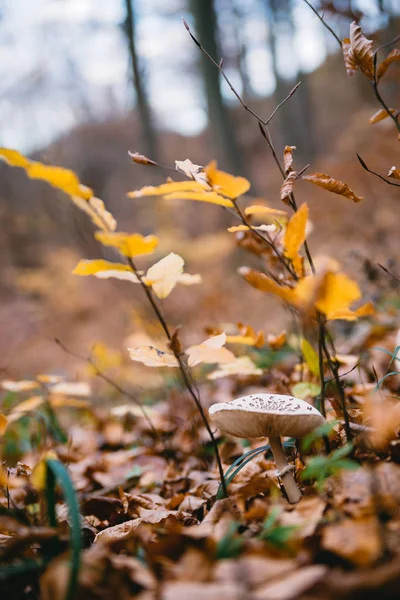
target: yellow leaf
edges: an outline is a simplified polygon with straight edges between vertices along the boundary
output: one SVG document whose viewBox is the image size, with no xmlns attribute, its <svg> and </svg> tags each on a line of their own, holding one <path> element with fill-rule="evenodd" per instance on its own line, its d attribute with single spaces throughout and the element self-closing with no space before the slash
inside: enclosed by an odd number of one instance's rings
<svg viewBox="0 0 400 600">
<path fill-rule="evenodd" d="M 284 238 L 284 253 L 286 257 L 290 259 L 295 267 L 296 273 L 299 277 L 302 275 L 301 259 L 299 255 L 299 251 L 306 238 L 306 229 L 308 217 L 308 206 L 305 202 L 294 214 L 287 225 Z"/>
<path fill-rule="evenodd" d="M 354 21 L 350 26 L 350 48 L 349 52 L 355 64 L 370 80 L 374 80 L 374 66 L 372 48 L 373 42 L 365 37 L 362 33 L 361 27 Z"/>
<path fill-rule="evenodd" d="M 52 385 L 56 383 L 59 383 L 64 380 L 64 377 L 62 376 L 47 374 L 40 374 L 36 376 L 36 380 L 41 382 L 42 383 Z"/>
<path fill-rule="evenodd" d="M 232 343 L 248 345 L 253 346 L 260 348 L 264 345 L 265 341 L 265 337 L 263 331 L 256 332 L 251 326 L 240 323 L 238 323 L 237 326 L 239 334 L 237 335 L 228 335 L 226 338 L 226 343 Z"/>
<path fill-rule="evenodd" d="M 233 226 L 228 228 L 227 231 L 235 233 L 238 232 L 246 231 L 250 229 L 247 225 L 240 225 L 238 226 Z"/>
<path fill-rule="evenodd" d="M 151 285 L 156 295 L 160 298 L 166 298 L 178 282 L 179 279 L 183 272 L 184 262 L 183 258 L 174 253 L 171 253 L 159 261 L 149 268 L 146 275 L 146 284 Z"/>
<path fill-rule="evenodd" d="M 131 271 L 130 266 L 119 263 L 114 263 L 104 260 L 100 259 L 96 260 L 87 260 L 81 259 L 72 272 L 72 274 L 83 276 L 96 275 L 100 272 L 113 271 Z"/>
<path fill-rule="evenodd" d="M 250 189 L 250 182 L 246 179 L 242 177 L 236 177 L 225 172 L 218 170 L 216 162 L 214 160 L 204 168 L 208 178 L 208 183 L 212 186 L 214 190 L 232 199 L 235 199 L 244 194 Z"/>
<path fill-rule="evenodd" d="M 44 491 L 47 486 L 47 471 L 48 473 L 47 464 L 47 460 L 53 459 L 57 459 L 57 455 L 52 451 L 48 451 L 41 459 L 34 468 L 31 475 L 30 482 L 35 489 L 39 492 Z"/>
<path fill-rule="evenodd" d="M 145 186 L 139 190 L 127 193 L 129 197 L 134 198 L 149 196 L 162 196 L 176 192 L 185 191 L 196 191 L 201 192 L 209 189 L 209 186 L 203 185 L 195 181 L 185 181 L 179 182 L 169 181 L 169 182 L 156 186 Z"/>
<path fill-rule="evenodd" d="M 394 178 L 395 179 L 400 180 L 400 169 L 398 169 L 394 166 L 392 166 L 388 173 L 388 177 Z"/>
<path fill-rule="evenodd" d="M 116 220 L 111 213 L 107 211 L 102 200 L 94 196 L 93 196 L 87 200 L 82 199 L 77 196 L 71 196 L 73 203 L 90 217 L 93 223 L 100 229 L 104 231 L 114 231 L 117 226 Z"/>
<path fill-rule="evenodd" d="M 284 171 L 286 175 L 292 170 L 293 160 L 293 151 L 297 149 L 295 146 L 285 146 L 284 153 Z"/>
<path fill-rule="evenodd" d="M 318 186 L 323 188 L 336 194 L 341 195 L 350 199 L 357 203 L 364 199 L 363 197 L 359 197 L 351 190 L 347 184 L 341 181 L 333 179 L 329 175 L 322 173 L 314 173 L 304 176 L 303 175 L 303 179 L 308 181 Z"/>
<path fill-rule="evenodd" d="M 42 180 L 72 196 L 76 196 L 87 200 L 93 195 L 93 191 L 89 188 L 81 184 L 78 178 L 73 171 L 61 167 L 45 165 L 39 162 L 35 162 L 28 159 L 15 150 L 11 150 L 4 148 L 0 148 L 0 159 L 8 163 L 9 165 L 23 168 L 31 179 L 38 179 Z"/>
<path fill-rule="evenodd" d="M 190 367 L 192 367 L 200 363 L 211 364 L 219 363 L 221 364 L 233 362 L 235 357 L 231 351 L 223 347 L 226 342 L 226 334 L 224 332 L 216 336 L 211 337 L 199 345 L 188 347 L 185 353 L 189 355 L 188 363 Z"/>
<path fill-rule="evenodd" d="M 294 185 L 297 175 L 297 171 L 290 171 L 287 175 L 281 187 L 280 195 L 281 201 L 288 205 L 289 204 L 290 195 L 293 193 Z"/>
<path fill-rule="evenodd" d="M 281 286 L 264 274 L 248 268 L 246 267 L 239 268 L 239 273 L 244 276 L 249 283 L 254 287 L 263 291 L 271 293 L 290 303 L 293 303 L 295 299 L 294 290 L 290 288 Z"/>
<path fill-rule="evenodd" d="M 196 274 L 182 273 L 178 278 L 177 282 L 183 285 L 188 286 L 194 285 L 202 283 L 202 278 L 200 274 Z"/>
<path fill-rule="evenodd" d="M 383 120 L 389 117 L 389 112 L 384 109 L 380 109 L 372 115 L 369 120 L 369 124 L 374 124 Z M 389 110 L 391 114 L 395 114 L 397 112 L 393 109 L 389 109 Z"/>
<path fill-rule="evenodd" d="M 54 385 L 51 389 L 51 394 L 58 394 L 76 396 L 88 396 L 91 392 L 89 384 L 86 382 L 61 382 Z"/>
<path fill-rule="evenodd" d="M 174 355 L 160 350 L 152 346 L 147 346 L 139 348 L 128 348 L 128 350 L 130 357 L 133 361 L 140 362 L 149 367 L 177 367 L 180 365 Z"/>
<path fill-rule="evenodd" d="M 174 199 L 191 200 L 204 202 L 222 206 L 227 207 L 233 207 L 232 201 L 228 199 L 213 191 L 209 192 L 205 191 L 195 191 L 193 192 L 177 192 L 166 195 L 164 199 Z"/>
<path fill-rule="evenodd" d="M 60 396 L 55 396 L 50 398 L 50 403 L 52 407 L 57 408 L 61 407 L 79 408 L 83 409 L 89 407 L 90 405 L 89 401 L 81 399 L 73 398 L 66 396 L 62 395 Z"/>
<path fill-rule="evenodd" d="M 136 274 L 130 271 L 114 270 L 108 270 L 106 271 L 100 271 L 94 274 L 96 278 L 103 279 L 108 279 L 112 278 L 117 279 L 123 281 L 128 281 L 137 284 L 141 283 Z M 142 277 L 142 282 L 146 283 L 145 277 Z"/>
<path fill-rule="evenodd" d="M 396 48 L 395 47 L 388 55 L 384 61 L 379 65 L 377 73 L 377 79 L 380 80 L 385 74 L 388 68 L 392 63 L 396 61 L 400 61 L 400 50 Z"/>
<path fill-rule="evenodd" d="M 226 364 L 222 364 L 219 368 L 208 375 L 207 376 L 208 379 L 213 380 L 224 377 L 237 375 L 238 376 L 259 376 L 263 374 L 263 370 L 256 367 L 256 366 L 250 358 L 246 356 L 242 356 L 244 357 L 236 358 L 233 362 Z"/>
<path fill-rule="evenodd" d="M 318 290 L 317 300 L 315 304 L 316 308 L 325 315 L 328 319 L 337 318 L 334 315 L 347 310 L 351 304 L 361 297 L 360 289 L 357 283 L 342 273 L 337 273 L 327 272 L 324 278 L 322 286 Z"/>
<path fill-rule="evenodd" d="M 308 366 L 310 370 L 314 375 L 319 376 L 319 360 L 317 354 L 309 342 L 303 337 L 301 347 L 302 353 Z"/>
<path fill-rule="evenodd" d="M 152 253 L 159 244 L 159 240 L 156 236 L 150 235 L 145 237 L 140 234 L 129 234 L 120 232 L 116 233 L 96 232 L 94 237 L 104 245 L 117 248 L 123 255 L 133 258 L 138 256 Z"/>
<path fill-rule="evenodd" d="M 264 217 L 269 217 L 273 218 L 280 217 L 286 217 L 287 213 L 285 211 L 273 208 L 262 205 L 253 205 L 245 208 L 245 215 L 254 215 Z"/>
</svg>

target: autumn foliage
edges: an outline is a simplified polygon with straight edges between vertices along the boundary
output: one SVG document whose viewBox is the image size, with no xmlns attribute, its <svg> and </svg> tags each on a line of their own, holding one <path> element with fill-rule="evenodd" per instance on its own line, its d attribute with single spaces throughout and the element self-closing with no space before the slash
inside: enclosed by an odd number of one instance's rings
<svg viewBox="0 0 400 600">
<path fill-rule="evenodd" d="M 92 598 L 248 598 L 281 600 L 323 598 L 393 597 L 400 580 L 398 531 L 400 522 L 399 403 L 396 326 L 388 322 L 385 310 L 334 257 L 313 255 L 312 230 L 319 227 L 307 202 L 298 199 L 299 181 L 320 188 L 321 201 L 335 203 L 341 195 L 355 211 L 364 198 L 332 173 L 315 172 L 297 165 L 295 146 L 286 145 L 282 157 L 277 154 L 265 119 L 252 112 L 275 159 L 282 178 L 278 208 L 254 195 L 248 179 L 221 171 L 214 160 L 202 167 L 185 158 L 168 167 L 169 177 L 162 183 L 127 192 L 127 202 L 139 204 L 158 196 L 162 203 L 194 201 L 199 212 L 205 202 L 230 217 L 226 235 L 240 250 L 241 265 L 235 270 L 237 295 L 244 300 L 241 323 L 206 323 L 195 333 L 197 343 L 186 344 L 185 324 L 169 323 L 168 299 L 177 286 L 187 286 L 194 296 L 208 274 L 186 271 L 185 257 L 172 251 L 160 257 L 162 233 L 124 232 L 104 203 L 70 170 L 29 160 L 16 150 L 0 148 L 0 159 L 63 192 L 91 221 L 95 238 L 107 251 L 109 259 L 81 257 L 71 276 L 118 280 L 142 298 L 158 325 L 151 336 L 146 332 L 135 334 L 118 354 L 99 345 L 87 355 L 54 339 L 54 344 L 87 363 L 87 381 L 42 373 L 19 381 L 4 379 L 0 433 L 2 437 L 0 582 L 10 597 L 55 599 Z M 283 445 L 302 497 L 299 503 L 290 506 L 284 484 L 285 473 L 276 469 L 267 440 L 233 438 L 213 426 L 207 411 L 211 403 L 262 392 L 293 396 L 320 410 L 324 424 L 301 440 L 285 437 Z M 387 118 L 393 122 L 393 145 L 398 144 L 395 129 L 400 133 L 399 110 L 387 106 L 378 86 L 400 57 L 400 50 L 383 48 L 379 54 L 355 22 L 341 45 L 348 76 L 358 73 L 370 82 L 378 111 L 369 119 L 372 126 Z M 287 327 L 276 335 L 255 329 L 245 297 L 255 287 L 260 305 L 268 294 L 287 309 Z M 112 374 L 125 357 L 150 385 L 135 395 Z M 96 375 L 118 395 L 118 405 L 97 410 L 90 384 Z M 378 174 L 359 157 L 365 178 L 380 177 L 380 184 L 400 185 L 400 169 L 388 165 L 387 174 Z M 131 163 L 155 169 L 165 169 L 149 156 L 129 151 Z M 399 280 L 386 268 L 387 277 Z M 340 207 L 346 220 L 346 205 Z"/>
</svg>

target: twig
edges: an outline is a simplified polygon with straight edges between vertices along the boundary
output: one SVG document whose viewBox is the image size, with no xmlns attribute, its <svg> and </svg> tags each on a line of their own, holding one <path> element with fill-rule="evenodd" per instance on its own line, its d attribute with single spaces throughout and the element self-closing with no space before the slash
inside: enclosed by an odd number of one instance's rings
<svg viewBox="0 0 400 600">
<path fill-rule="evenodd" d="M 170 347 L 178 363 L 180 371 L 183 381 L 199 412 L 202 420 L 211 440 L 214 450 L 220 478 L 223 491 L 225 496 L 227 496 L 227 489 L 221 460 L 216 439 L 213 433 L 206 416 L 199 396 L 195 393 L 185 364 L 180 353 L 172 342 L 172 335 L 158 305 L 153 296 L 151 289 L 145 283 L 140 273 L 131 257 L 128 257 L 128 262 L 133 272 L 139 280 L 141 287 L 145 294 L 167 338 Z"/>
<path fill-rule="evenodd" d="M 376 264 L 385 272 L 390 276 L 397 282 L 400 283 L 400 278 L 391 272 L 385 267 L 382 264 L 378 263 Z"/>
<path fill-rule="evenodd" d="M 331 33 L 338 43 L 340 47 L 341 49 L 342 47 L 342 43 L 340 39 L 334 31 L 327 23 L 324 19 L 318 12 L 312 4 L 307 0 L 303 0 L 314 13 L 322 23 L 327 30 Z"/>
<path fill-rule="evenodd" d="M 400 187 L 400 184 L 398 184 L 392 181 L 390 181 L 383 176 L 369 168 L 366 164 L 364 160 L 361 158 L 359 154 L 356 154 L 359 161 L 362 167 L 368 172 L 374 175 L 389 185 L 396 187 Z"/>
<path fill-rule="evenodd" d="M 323 345 L 322 340 L 325 335 L 325 330 L 324 323 L 321 318 L 319 326 L 318 352 L 319 366 L 319 374 L 321 391 L 320 394 L 320 407 L 322 415 L 326 418 L 325 395 L 325 383 L 324 368 Z M 323 436 L 325 447 L 326 453 L 329 454 L 331 450 L 328 436 L 326 434 Z"/>
<path fill-rule="evenodd" d="M 347 441 L 351 441 L 353 436 L 352 435 L 349 416 L 347 410 L 345 396 L 338 371 L 339 366 L 336 359 L 332 358 L 326 345 L 325 336 L 321 338 L 322 347 L 326 358 L 338 390 L 341 404 L 342 411 L 344 416 Z"/>
<path fill-rule="evenodd" d="M 124 389 L 116 382 L 102 372 L 98 367 L 91 357 L 86 357 L 71 351 L 59 338 L 54 338 L 55 343 L 67 354 L 86 362 L 94 368 L 96 377 L 97 376 L 114 388 L 118 393 L 132 401 L 141 411 L 144 418 L 155 435 L 159 438 L 158 433 L 147 412 L 144 406 L 139 402 L 135 396 L 128 391 Z"/>
</svg>

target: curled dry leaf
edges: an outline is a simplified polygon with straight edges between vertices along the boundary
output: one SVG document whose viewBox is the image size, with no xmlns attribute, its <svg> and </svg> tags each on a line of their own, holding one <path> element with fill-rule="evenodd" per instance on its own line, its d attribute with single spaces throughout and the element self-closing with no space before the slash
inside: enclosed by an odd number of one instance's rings
<svg viewBox="0 0 400 600">
<path fill-rule="evenodd" d="M 140 362 L 145 365 L 151 367 L 179 367 L 179 364 L 174 355 L 158 349 L 153 346 L 146 346 L 139 348 L 128 348 L 128 350 L 130 357 L 133 361 Z"/>
<path fill-rule="evenodd" d="M 351 44 L 349 38 L 345 38 L 342 43 L 342 48 L 344 59 L 345 66 L 346 70 L 348 76 L 352 76 L 356 73 L 357 69 L 357 65 L 351 52 Z"/>
<path fill-rule="evenodd" d="M 349 53 L 357 67 L 372 81 L 374 78 L 374 65 L 372 47 L 373 45 L 373 41 L 369 40 L 363 35 L 361 27 L 354 21 L 350 26 L 350 48 Z"/>
<path fill-rule="evenodd" d="M 224 332 L 216 336 L 211 337 L 199 345 L 187 348 L 186 353 L 189 357 L 188 362 L 189 366 L 192 367 L 200 363 L 211 364 L 217 363 L 222 364 L 230 363 L 234 361 L 235 357 L 231 351 L 223 347 L 226 342 L 226 334 Z"/>
<path fill-rule="evenodd" d="M 397 62 L 400 61 L 400 50 L 396 48 L 394 48 L 382 62 L 379 66 L 377 72 L 377 77 L 378 81 L 384 76 L 388 68 L 393 62 Z"/>
<path fill-rule="evenodd" d="M 286 176 L 292 169 L 293 161 L 293 151 L 297 149 L 296 146 L 285 146 L 284 153 L 283 161 L 284 163 L 284 170 Z"/>
<path fill-rule="evenodd" d="M 131 158 L 134 163 L 140 164 L 148 166 L 156 166 L 157 164 L 156 162 L 141 154 L 137 152 L 132 153 L 131 151 L 128 151 L 128 154 Z"/>
<path fill-rule="evenodd" d="M 305 180 L 336 194 L 346 197 L 356 203 L 362 201 L 364 198 L 356 195 L 349 187 L 347 184 L 339 180 L 334 179 L 328 175 L 323 173 L 313 173 L 308 175 L 304 175 L 302 178 Z"/>
<path fill-rule="evenodd" d="M 184 174 L 189 178 L 203 185 L 208 185 L 208 178 L 203 166 L 197 165 L 193 163 L 188 159 L 182 161 L 175 161 L 175 165 L 176 169 Z"/>
<path fill-rule="evenodd" d="M 293 192 L 294 187 L 294 183 L 297 176 L 297 171 L 290 171 L 286 177 L 281 187 L 280 193 L 280 197 L 283 202 L 288 205 L 291 204 L 289 200 L 290 196 Z"/>
</svg>

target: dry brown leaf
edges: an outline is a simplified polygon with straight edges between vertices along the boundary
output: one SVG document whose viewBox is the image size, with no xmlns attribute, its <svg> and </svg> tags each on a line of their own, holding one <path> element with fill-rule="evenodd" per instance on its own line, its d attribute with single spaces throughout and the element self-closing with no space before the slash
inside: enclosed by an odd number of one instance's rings
<svg viewBox="0 0 400 600">
<path fill-rule="evenodd" d="M 297 171 L 290 171 L 286 177 L 281 187 L 280 194 L 281 199 L 286 205 L 290 205 L 290 196 L 293 192 L 294 187 L 294 183 L 297 176 Z"/>
<path fill-rule="evenodd" d="M 374 80 L 374 68 L 372 47 L 373 45 L 373 41 L 369 40 L 363 35 L 361 27 L 354 21 L 350 26 L 350 48 L 349 52 L 354 61 L 357 66 L 370 80 Z"/>
<path fill-rule="evenodd" d="M 293 161 L 293 151 L 297 149 L 296 146 L 285 146 L 284 152 L 284 156 L 283 160 L 284 164 L 284 170 L 286 176 L 292 169 Z"/>
<path fill-rule="evenodd" d="M 400 180 L 400 169 L 398 169 L 394 166 L 392 166 L 389 171 L 388 173 L 388 177 L 390 177 L 394 179 Z"/>
<path fill-rule="evenodd" d="M 389 112 L 384 109 L 380 109 L 372 115 L 369 120 L 369 124 L 374 124 L 383 120 L 389 117 Z M 395 109 L 389 109 L 389 110 L 392 115 L 396 113 Z"/>
<path fill-rule="evenodd" d="M 269 583 L 255 591 L 252 597 L 255 600 L 295 600 L 310 589 L 316 584 L 324 578 L 328 571 L 328 567 L 324 565 L 310 565 L 302 568 L 294 572 L 283 577 L 280 581 Z"/>
<path fill-rule="evenodd" d="M 203 185 L 208 185 L 208 178 L 203 166 L 198 165 L 194 164 L 188 159 L 182 161 L 175 161 L 176 169 L 184 174 L 189 178 Z"/>
<path fill-rule="evenodd" d="M 342 43 L 342 48 L 344 59 L 345 66 L 346 70 L 348 76 L 352 76 L 356 73 L 357 69 L 357 65 L 351 52 L 351 46 L 349 38 L 345 38 Z"/>
<path fill-rule="evenodd" d="M 381 555 L 382 548 L 381 543 L 381 538 L 379 534 L 379 525 L 375 516 L 371 516 L 360 519 L 345 519 L 339 523 L 333 523 L 324 528 L 322 534 L 322 547 L 327 550 L 339 556 L 360 567 L 366 567 L 370 566 L 378 560 Z"/>
<path fill-rule="evenodd" d="M 334 179 L 326 174 L 317 172 L 301 177 L 305 180 L 336 194 L 341 195 L 348 198 L 356 203 L 364 199 L 363 197 L 359 197 L 351 190 L 347 184 L 339 180 Z"/>
<path fill-rule="evenodd" d="M 396 48 L 394 48 L 382 62 L 379 66 L 377 72 L 377 77 L 378 81 L 384 76 L 388 68 L 393 62 L 400 61 L 400 50 Z"/>
</svg>

